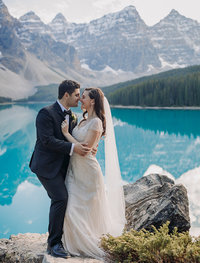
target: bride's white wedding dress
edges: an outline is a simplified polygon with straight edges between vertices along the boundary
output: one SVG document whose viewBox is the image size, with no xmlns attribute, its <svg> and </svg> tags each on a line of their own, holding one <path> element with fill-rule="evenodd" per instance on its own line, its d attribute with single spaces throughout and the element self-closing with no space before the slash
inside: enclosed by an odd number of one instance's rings
<svg viewBox="0 0 200 263">
<path fill-rule="evenodd" d="M 99 164 L 95 156 L 91 153 L 84 157 L 81 156 L 75 153 L 71 156 L 65 183 L 69 193 L 68 203 L 63 228 L 63 243 L 65 248 L 73 255 L 84 255 L 99 259 L 103 257 L 104 253 L 100 246 L 100 239 L 102 235 L 108 233 L 114 236 L 118 236 L 121 235 L 126 221 L 125 218 L 125 205 L 123 189 L 115 139 L 114 129 L 112 121 L 112 117 L 109 104 L 106 98 L 104 96 L 104 105 L 106 121 L 105 157 L 105 171 L 106 191 L 105 189 L 104 178 Z M 80 142 L 84 141 L 89 130 L 94 130 L 99 132 L 99 136 L 96 140 L 96 145 L 98 144 L 103 130 L 102 121 L 97 117 L 86 121 L 80 126 L 76 126 L 73 130 L 72 134 L 75 139 Z"/>
<path fill-rule="evenodd" d="M 63 243 L 65 248 L 73 255 L 84 255 L 96 258 L 100 258 L 103 256 L 103 252 L 99 246 L 100 237 L 104 234 L 108 233 L 112 233 L 112 225 L 105 191 L 104 180 L 100 166 L 96 158 L 91 153 L 84 157 L 74 153 L 71 157 L 66 178 L 66 185 L 69 195 L 63 229 Z M 97 138 L 96 145 L 99 141 L 103 130 L 101 120 L 98 118 L 94 118 L 81 124 L 84 126 L 76 126 L 74 129 L 72 134 L 75 139 L 80 142 L 84 140 L 89 130 L 91 129 L 99 132 L 99 138 Z"/>
</svg>

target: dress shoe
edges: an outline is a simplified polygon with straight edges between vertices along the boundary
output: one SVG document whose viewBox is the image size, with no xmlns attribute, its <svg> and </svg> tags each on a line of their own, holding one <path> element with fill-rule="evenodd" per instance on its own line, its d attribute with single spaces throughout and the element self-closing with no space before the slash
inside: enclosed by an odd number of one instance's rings
<svg viewBox="0 0 200 263">
<path fill-rule="evenodd" d="M 70 256 L 68 252 L 66 251 L 65 250 L 62 244 L 63 243 L 59 243 L 57 244 L 52 247 L 51 248 L 51 256 L 65 258 L 69 258 Z"/>
</svg>

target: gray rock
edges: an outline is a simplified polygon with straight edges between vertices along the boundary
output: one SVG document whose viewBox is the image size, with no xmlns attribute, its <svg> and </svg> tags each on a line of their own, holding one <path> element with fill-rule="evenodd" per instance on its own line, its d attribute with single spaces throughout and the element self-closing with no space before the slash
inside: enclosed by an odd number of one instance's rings
<svg viewBox="0 0 200 263">
<path fill-rule="evenodd" d="M 43 260 L 42 263 L 97 263 L 104 262 L 99 260 L 94 259 L 84 258 L 73 257 L 66 259 L 68 260 L 60 258 L 59 259 L 48 255 L 45 255 Z"/>
<path fill-rule="evenodd" d="M 99 260 L 84 258 L 74 257 L 69 259 L 55 258 L 51 256 L 46 254 L 47 238 L 47 234 L 28 233 L 24 234 L 13 235 L 8 239 L 0 239 L 0 262 L 5 263 L 62 263 L 97 263 L 102 262 Z"/>
<path fill-rule="evenodd" d="M 13 235 L 8 239 L 1 239 L 0 242 L 0 262 L 5 262 L 3 263 L 12 262 L 24 262 L 31 263 L 33 262 L 38 263 L 42 262 L 46 248 L 46 246 L 47 234 L 35 234 L 28 233 L 24 234 L 19 234 L 15 236 Z"/>
<path fill-rule="evenodd" d="M 173 180 L 164 175 L 152 174 L 147 176 L 143 177 L 132 184 L 125 185 L 124 187 L 126 206 L 127 230 L 133 229 L 138 230 L 144 228 L 151 231 L 153 225 L 157 228 L 167 221 L 170 221 L 169 229 L 172 231 L 174 227 L 177 227 L 179 232 L 188 231 L 190 227 L 189 209 L 189 205 L 186 188 L 182 185 L 175 185 Z"/>
</svg>

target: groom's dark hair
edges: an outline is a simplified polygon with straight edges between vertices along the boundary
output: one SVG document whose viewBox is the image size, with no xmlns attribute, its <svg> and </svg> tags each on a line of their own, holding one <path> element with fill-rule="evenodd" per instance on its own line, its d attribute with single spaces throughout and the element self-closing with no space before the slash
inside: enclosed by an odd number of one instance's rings
<svg viewBox="0 0 200 263">
<path fill-rule="evenodd" d="M 59 85 L 58 92 L 58 99 L 62 99 L 62 98 L 66 92 L 70 95 L 76 90 L 74 89 L 80 89 L 80 84 L 74 81 L 70 80 L 65 80 Z"/>
</svg>

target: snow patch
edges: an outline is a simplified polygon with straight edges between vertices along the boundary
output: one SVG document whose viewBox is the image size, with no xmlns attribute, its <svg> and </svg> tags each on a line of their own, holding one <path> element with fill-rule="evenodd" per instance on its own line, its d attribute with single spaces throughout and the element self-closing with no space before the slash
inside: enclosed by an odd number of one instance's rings
<svg viewBox="0 0 200 263">
<path fill-rule="evenodd" d="M 84 62 L 84 60 L 82 60 L 81 63 L 81 67 L 87 70 L 95 72 L 107 73 L 111 73 L 115 75 L 123 74 L 124 73 L 129 73 L 127 72 L 126 72 L 120 69 L 116 70 L 115 70 L 109 66 L 108 65 L 103 68 L 105 69 L 98 71 L 99 70 L 95 70 L 91 69 L 89 65 Z"/>
<path fill-rule="evenodd" d="M 90 71 L 93 71 L 89 66 L 88 64 L 82 63 L 81 66 L 83 68 Z"/>
<path fill-rule="evenodd" d="M 149 64 L 148 67 L 147 72 L 150 72 L 155 69 L 153 65 Z"/>
<path fill-rule="evenodd" d="M 162 57 L 159 57 L 161 64 L 161 68 L 183 68 L 187 66 L 186 64 L 181 64 L 175 63 L 171 64 L 163 59 Z"/>
<path fill-rule="evenodd" d="M 127 72 L 126 72 L 120 69 L 116 70 L 115 70 L 109 66 L 107 65 L 104 69 L 99 72 L 106 73 L 111 73 L 115 75 L 119 75 L 125 73 L 129 73 Z"/>
<path fill-rule="evenodd" d="M 117 72 L 119 71 L 116 71 L 107 65 L 101 72 L 110 72 L 116 75 L 120 74 Z"/>
</svg>

